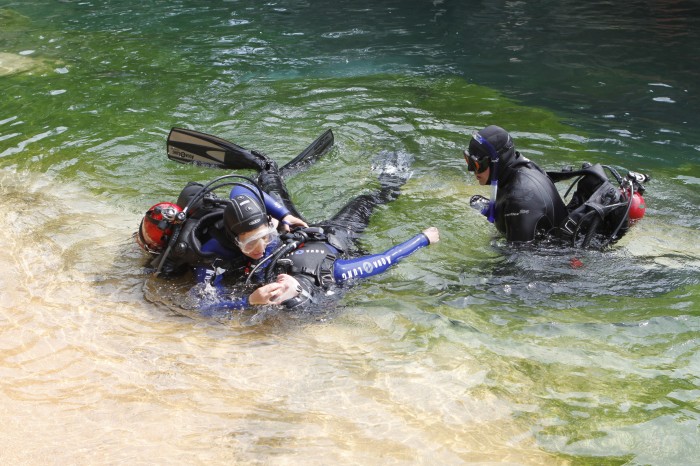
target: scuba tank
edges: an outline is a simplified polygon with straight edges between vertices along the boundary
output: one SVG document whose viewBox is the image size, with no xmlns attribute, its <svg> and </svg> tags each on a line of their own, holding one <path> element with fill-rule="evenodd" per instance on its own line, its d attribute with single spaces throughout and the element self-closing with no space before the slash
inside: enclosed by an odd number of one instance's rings
<svg viewBox="0 0 700 466">
<path fill-rule="evenodd" d="M 626 178 L 631 181 L 632 187 L 628 188 L 626 192 L 627 197 L 631 195 L 631 203 L 629 211 L 629 218 L 632 224 L 644 217 L 646 208 L 646 204 L 642 195 L 645 190 L 643 184 L 651 179 L 648 175 L 629 171 Z"/>
</svg>

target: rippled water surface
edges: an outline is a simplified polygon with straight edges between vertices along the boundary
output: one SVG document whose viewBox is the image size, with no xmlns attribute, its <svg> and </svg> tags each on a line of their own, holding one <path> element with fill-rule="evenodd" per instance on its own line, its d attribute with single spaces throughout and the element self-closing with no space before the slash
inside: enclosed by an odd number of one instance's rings
<svg viewBox="0 0 700 466">
<path fill-rule="evenodd" d="M 4 464 L 679 464 L 699 464 L 700 412 L 700 120 L 698 116 L 700 6 L 694 1 L 554 2 L 348 1 L 339 6 L 330 2 L 174 1 L 131 2 L 27 0 L 0 5 L 0 348 L 0 461 Z M 145 210 L 156 202 L 173 199 L 188 180 L 206 181 L 225 172 L 173 163 L 165 157 L 165 139 L 172 125 L 198 129 L 262 151 L 282 162 L 291 159 L 326 128 L 333 128 L 337 144 L 322 160 L 287 181 L 298 208 L 310 221 L 326 219 L 352 197 L 377 186 L 372 158 L 385 149 L 413 156 L 413 175 L 399 199 L 377 210 L 362 242 L 365 250 L 380 251 L 434 224 L 443 238 L 386 273 L 353 287 L 333 309 L 311 315 L 262 309 L 211 320 L 178 309 L 188 283 L 168 282 L 145 275 L 144 257 L 131 238 Z M 555 248 L 512 249 L 468 203 L 471 194 L 489 194 L 468 175 L 461 154 L 473 130 L 496 123 L 511 131 L 519 150 L 548 170 L 593 161 L 649 173 L 646 217 L 612 249 L 602 252 Z"/>
</svg>

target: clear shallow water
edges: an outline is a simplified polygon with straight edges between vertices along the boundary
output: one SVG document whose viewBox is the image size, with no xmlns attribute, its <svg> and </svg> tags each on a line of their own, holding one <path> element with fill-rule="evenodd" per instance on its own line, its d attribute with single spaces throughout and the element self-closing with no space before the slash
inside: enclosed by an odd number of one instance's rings
<svg viewBox="0 0 700 466">
<path fill-rule="evenodd" d="M 518 464 L 590 463 L 689 464 L 697 455 L 699 377 L 698 124 L 698 10 L 694 2 L 494 4 L 435 2 L 349 2 L 344 8 L 312 2 L 250 3 L 15 2 L 0 13 L 0 181 L 2 225 L 0 405 L 4 412 L 2 460 L 11 463 L 228 462 L 290 464 L 508 462 Z M 431 223 L 441 228 L 443 240 L 380 277 L 357 286 L 325 315 L 245 314 L 226 321 L 208 321 L 144 300 L 144 293 L 178 301 L 178 286 L 149 282 L 142 274 L 143 259 L 129 238 L 148 205 L 171 198 L 190 179 L 206 180 L 222 173 L 174 164 L 165 158 L 164 140 L 171 125 L 191 126 L 289 160 L 328 126 L 336 133 L 336 148 L 314 167 L 288 181 L 295 200 L 308 219 L 321 219 L 375 183 L 371 160 L 380 150 L 402 150 L 415 156 L 414 173 L 401 198 L 376 214 L 365 238 L 367 250 L 384 248 Z M 610 252 L 512 251 L 502 245 L 486 222 L 468 207 L 468 197 L 483 192 L 466 174 L 461 152 L 472 130 L 497 122 L 513 132 L 519 149 L 548 169 L 595 160 L 652 173 L 646 218 Z M 571 268 L 574 255 L 585 267 Z"/>
</svg>

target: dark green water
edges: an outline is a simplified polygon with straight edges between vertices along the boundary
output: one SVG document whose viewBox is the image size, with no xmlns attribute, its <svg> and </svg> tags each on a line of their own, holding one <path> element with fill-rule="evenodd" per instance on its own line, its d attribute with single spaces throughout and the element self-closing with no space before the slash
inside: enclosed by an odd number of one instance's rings
<svg viewBox="0 0 700 466">
<path fill-rule="evenodd" d="M 0 3 L 0 164 L 5 252 L 0 339 L 16 358 L 30 348 L 24 334 L 51 335 L 78 354 L 98 354 L 139 341 L 139 330 L 124 336 L 119 329 L 136 327 L 151 337 L 171 325 L 195 342 L 184 350 L 172 348 L 171 336 L 153 339 L 152 360 L 167 360 L 171 353 L 213 365 L 216 375 L 189 378 L 180 398 L 194 401 L 217 393 L 240 364 L 218 370 L 205 350 L 224 340 L 260 365 L 282 365 L 261 348 L 280 337 L 298 365 L 318 369 L 330 388 L 327 405 L 287 404 L 266 414 L 288 430 L 272 436 L 273 426 L 253 421 L 247 435 L 231 440 L 231 426 L 199 427 L 214 452 L 191 453 L 202 447 L 191 432 L 174 431 L 189 450 L 159 457 L 177 461 L 221 460 L 228 447 L 241 462 L 323 462 L 324 456 L 342 462 L 380 463 L 481 462 L 608 464 L 699 464 L 700 412 L 700 68 L 700 4 L 690 1 L 572 2 L 347 1 L 343 2 L 51 1 Z M 400 198 L 377 213 L 364 240 L 368 250 L 382 249 L 432 224 L 440 228 L 443 240 L 382 276 L 354 288 L 323 324 L 295 323 L 278 314 L 222 324 L 203 336 L 182 329 L 211 325 L 194 319 L 182 322 L 166 308 L 143 300 L 142 258 L 129 239 L 148 206 L 172 198 L 189 179 L 205 180 L 224 173 L 176 164 L 165 157 L 165 138 L 172 125 L 208 132 L 288 161 L 327 127 L 336 134 L 336 147 L 318 164 L 287 182 L 299 209 L 311 220 L 325 219 L 353 196 L 373 187 L 372 158 L 382 150 L 401 151 L 414 156 L 414 175 Z M 548 170 L 592 160 L 648 173 L 647 217 L 611 251 L 510 250 L 467 202 L 471 194 L 488 194 L 468 175 L 461 154 L 473 130 L 497 123 L 512 132 L 519 150 Z M 87 370 L 77 375 L 73 385 L 103 389 L 103 373 L 118 373 L 131 380 L 141 367 L 128 356 L 125 362 L 99 361 L 99 377 Z M 16 406 L 27 376 L 26 367 L 4 358 L 1 406 Z M 88 432 L 63 403 L 95 408 L 91 401 L 51 396 L 39 400 L 54 407 L 47 412 Z M 355 342 L 318 355 L 317 340 L 301 336 L 321 328 Z M 337 420 L 306 449 L 299 429 L 317 414 Z M 260 398 L 292 399 L 300 393 L 273 378 L 254 389 Z M 34 371 L 37 383 L 50 382 L 83 356 L 71 355 Z M 375 418 L 352 413 L 357 389 L 388 410 Z M 205 414 L 233 407 L 224 400 L 218 407 L 198 403 L 178 421 L 197 426 Z M 327 440 L 348 430 L 377 440 L 365 449 Z M 168 440 L 154 439 L 132 445 L 133 456 L 158 457 Z M 185 385 L 147 378 L 133 382 L 135 392 L 158 392 Z M 82 320 L 102 330 L 107 342 L 81 346 Z M 62 317 L 43 290 L 67 290 L 59 308 L 82 317 Z M 262 408 L 253 404 L 234 412 L 250 422 Z M 113 447 L 102 459 L 130 459 L 123 449 Z M 105 420 L 124 407 L 99 404 Z M 156 405 L 165 417 L 177 400 Z M 121 421 L 105 430 L 124 428 L 133 419 L 117 416 Z M 116 399 L 121 393 L 117 382 L 104 390 Z M 266 436 L 297 445 L 288 450 Z M 574 255 L 585 267 L 570 267 Z M 386 423 L 385 431 L 363 427 Z M 140 439 L 138 426 L 125 429 Z M 22 448 L 21 438 L 7 445 Z"/>
</svg>

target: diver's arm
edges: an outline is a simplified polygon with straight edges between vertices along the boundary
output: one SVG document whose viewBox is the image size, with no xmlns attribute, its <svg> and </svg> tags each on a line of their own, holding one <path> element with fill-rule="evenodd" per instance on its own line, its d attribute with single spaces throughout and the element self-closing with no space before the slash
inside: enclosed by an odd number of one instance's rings
<svg viewBox="0 0 700 466">
<path fill-rule="evenodd" d="M 285 275 L 278 276 L 277 282 L 259 287 L 249 295 L 237 296 L 225 290 L 222 284 L 222 275 L 213 268 L 200 267 L 194 270 L 199 284 L 190 290 L 190 294 L 197 300 L 197 308 L 205 314 L 210 314 L 219 310 L 244 310 L 253 305 L 281 304 L 300 294 L 301 288 L 298 282 L 293 277 Z"/>
<path fill-rule="evenodd" d="M 215 311 L 226 310 L 244 310 L 250 308 L 249 297 L 247 296 L 242 296 L 238 297 L 230 296 L 226 299 L 216 300 L 202 300 L 198 307 L 201 312 L 206 315 Z"/>
<path fill-rule="evenodd" d="M 523 213 L 517 213 L 510 217 L 506 217 L 505 222 L 506 232 L 505 230 L 506 240 L 510 242 L 528 242 L 535 239 L 536 229 L 538 222 L 542 215 L 537 216 Z"/>
<path fill-rule="evenodd" d="M 263 191 L 260 191 L 257 188 L 252 186 L 249 188 L 239 185 L 237 185 L 232 188 L 230 195 L 230 199 L 241 194 L 250 196 L 252 195 L 259 197 L 260 192 L 262 193 L 266 211 L 273 217 L 279 220 L 283 220 L 285 217 L 290 215 L 290 211 L 280 202 L 276 200 L 271 196 Z"/>
<path fill-rule="evenodd" d="M 277 277 L 277 281 L 258 288 L 249 295 L 236 296 L 225 290 L 222 283 L 224 270 L 218 269 L 214 265 L 207 267 L 198 267 L 194 269 L 194 274 L 198 284 L 190 290 L 192 297 L 197 300 L 197 307 L 205 314 L 211 314 L 219 310 L 242 310 L 248 308 L 252 305 L 283 304 L 302 293 L 302 289 L 298 281 L 289 275 L 281 274 Z"/>
<path fill-rule="evenodd" d="M 242 310 L 249 307 L 249 299 L 247 295 L 240 296 L 236 296 L 226 292 L 222 284 L 223 276 L 220 270 L 214 267 L 195 267 L 194 272 L 197 284 L 189 290 L 190 297 L 195 303 L 196 308 L 206 315 L 211 314 L 219 310 Z"/>
<path fill-rule="evenodd" d="M 219 287 L 215 287 L 217 297 L 200 299 L 199 308 L 203 313 L 212 313 L 219 310 L 242 310 L 248 308 L 252 305 L 283 305 L 289 308 L 295 307 L 300 304 L 305 303 L 312 295 L 306 290 L 313 287 L 314 283 L 308 283 L 300 277 L 300 281 L 286 274 L 280 274 L 277 278 L 276 282 L 265 285 L 258 288 L 248 296 L 238 296 L 230 295 L 223 299 L 223 290 Z M 303 288 L 300 282 L 304 283 Z"/>
<path fill-rule="evenodd" d="M 232 309 L 246 309 L 249 305 L 248 296 L 242 296 L 238 297 L 226 293 L 223 286 L 223 274 L 225 270 L 218 268 L 215 261 L 213 264 L 194 267 L 193 272 L 197 284 L 192 288 L 189 293 L 192 299 L 197 302 L 197 308 L 202 312 L 206 314 L 217 310 Z M 211 239 L 202 245 L 202 251 L 209 253 L 214 252 L 219 257 L 225 257 L 231 254 L 215 239 Z"/>
<path fill-rule="evenodd" d="M 428 229 L 405 242 L 395 246 L 381 254 L 369 255 L 351 259 L 339 259 L 334 262 L 333 269 L 334 279 L 338 284 L 355 278 L 365 278 L 383 273 L 393 264 L 410 255 L 419 249 L 439 241 L 439 233 L 437 229 L 433 227 Z"/>
<path fill-rule="evenodd" d="M 196 302 L 196 306 L 203 314 L 209 314 L 215 311 L 229 309 L 241 310 L 249 307 L 249 300 L 248 296 L 235 296 L 226 292 L 223 286 L 223 274 L 224 270 L 219 269 L 215 266 L 202 266 L 200 267 L 195 267 L 193 271 L 197 284 L 189 291 L 190 297 Z"/>
<path fill-rule="evenodd" d="M 219 277 L 214 277 L 211 293 L 201 292 L 201 285 L 192 289 L 199 291 L 198 302 L 198 308 L 205 314 L 220 310 L 243 310 L 248 308 L 253 305 L 282 304 L 300 294 L 301 288 L 296 280 L 290 276 L 286 276 L 289 280 L 283 280 L 281 274 L 276 282 L 258 288 L 249 295 L 236 296 L 235 294 L 226 293 L 220 283 Z"/>
</svg>

